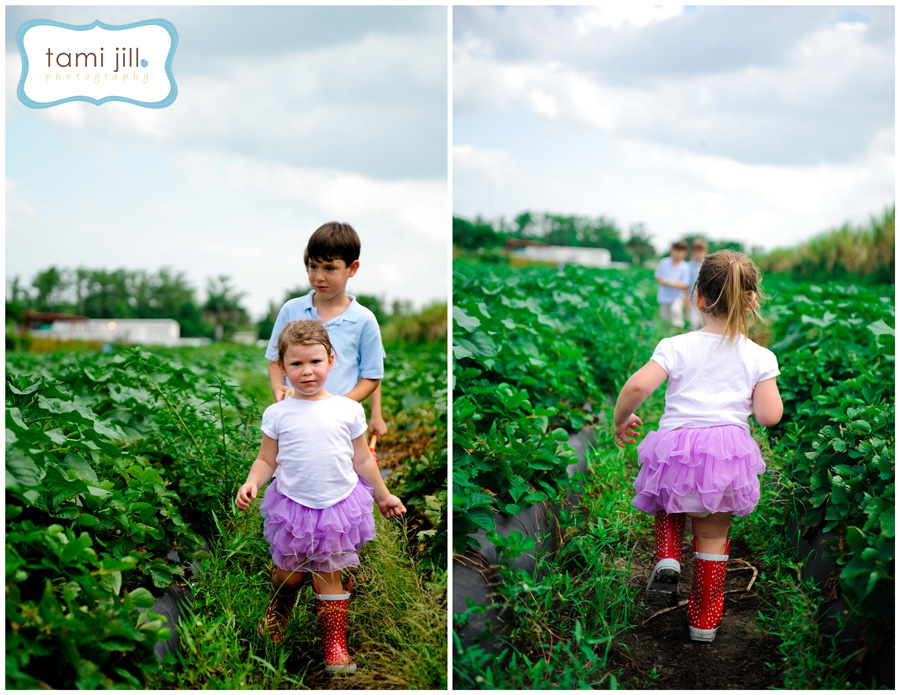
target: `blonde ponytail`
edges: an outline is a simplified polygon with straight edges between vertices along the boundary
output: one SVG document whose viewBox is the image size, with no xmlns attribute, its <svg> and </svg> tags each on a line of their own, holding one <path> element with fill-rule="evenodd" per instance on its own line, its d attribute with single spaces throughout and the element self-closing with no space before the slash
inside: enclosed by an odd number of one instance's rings
<svg viewBox="0 0 900 695">
<path fill-rule="evenodd" d="M 726 326 L 723 340 L 733 341 L 740 335 L 747 336 L 750 329 L 759 317 L 758 305 L 762 298 L 760 286 L 761 280 L 759 269 L 747 256 L 739 252 L 728 250 L 723 250 L 707 256 L 701 266 L 696 285 L 696 293 L 703 297 L 706 304 L 706 311 L 713 316 L 724 318 Z"/>
</svg>

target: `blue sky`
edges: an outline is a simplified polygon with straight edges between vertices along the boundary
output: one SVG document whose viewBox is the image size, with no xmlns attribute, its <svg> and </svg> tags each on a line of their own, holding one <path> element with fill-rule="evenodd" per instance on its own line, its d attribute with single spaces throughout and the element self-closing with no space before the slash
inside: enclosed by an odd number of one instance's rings
<svg viewBox="0 0 900 695">
<path fill-rule="evenodd" d="M 613 217 L 625 232 L 634 223 L 644 223 L 660 249 L 691 230 L 766 248 L 794 244 L 847 221 L 863 223 L 894 203 L 894 7 L 639 6 L 620 3 L 593 7 L 458 7 L 454 9 L 454 214 L 511 219 L 524 210 Z"/>
<path fill-rule="evenodd" d="M 348 290 L 423 304 L 447 296 L 447 10 L 443 7 L 140 7 L 6 7 L 6 276 L 28 280 L 48 266 L 158 269 L 166 265 L 185 271 L 201 297 L 208 277 L 226 274 L 246 293 L 245 306 L 257 316 L 289 288 L 306 283 L 301 254 L 307 238 L 321 223 L 335 219 L 352 222 L 362 237 L 361 269 Z M 173 69 L 180 94 L 172 106 L 156 110 L 119 103 L 70 103 L 43 110 L 30 110 L 17 100 L 15 90 L 21 67 L 14 32 L 28 19 L 48 19 L 79 25 L 98 19 L 113 25 L 159 17 L 173 22 L 179 34 Z"/>
</svg>

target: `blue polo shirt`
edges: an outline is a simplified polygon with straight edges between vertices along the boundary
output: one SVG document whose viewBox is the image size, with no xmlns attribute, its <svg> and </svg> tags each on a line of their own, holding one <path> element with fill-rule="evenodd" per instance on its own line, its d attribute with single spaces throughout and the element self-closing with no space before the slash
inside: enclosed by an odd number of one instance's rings
<svg viewBox="0 0 900 695">
<path fill-rule="evenodd" d="M 654 277 L 670 280 L 678 281 L 687 284 L 689 279 L 689 272 L 686 260 L 680 261 L 678 265 L 673 265 L 671 256 L 667 256 L 659 261 Z M 669 304 L 678 299 L 685 297 L 685 290 L 673 288 L 668 286 L 660 285 L 658 291 L 657 299 L 659 304 Z"/>
<path fill-rule="evenodd" d="M 382 379 L 384 374 L 383 363 L 385 356 L 378 324 L 374 314 L 357 302 L 354 296 L 348 295 L 351 303 L 343 313 L 324 324 L 336 353 L 335 363 L 327 378 L 325 387 L 328 392 L 337 395 L 343 395 L 353 389 L 362 378 Z M 278 360 L 278 336 L 285 325 L 290 321 L 306 319 L 321 320 L 312 301 L 315 289 L 308 294 L 291 300 L 283 305 L 276 319 L 266 353 L 266 358 L 273 362 Z"/>
</svg>

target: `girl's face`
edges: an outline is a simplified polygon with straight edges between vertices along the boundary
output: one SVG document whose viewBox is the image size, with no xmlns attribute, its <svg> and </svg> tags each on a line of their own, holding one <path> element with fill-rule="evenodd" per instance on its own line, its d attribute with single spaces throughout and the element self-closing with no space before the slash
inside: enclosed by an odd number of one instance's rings
<svg viewBox="0 0 900 695">
<path fill-rule="evenodd" d="M 294 390 L 294 398 L 308 399 L 323 398 L 328 395 L 324 388 L 328 373 L 333 365 L 334 356 L 327 353 L 325 346 L 320 344 L 308 345 L 295 344 L 288 347 L 283 360 L 279 365 L 286 375 Z"/>
</svg>

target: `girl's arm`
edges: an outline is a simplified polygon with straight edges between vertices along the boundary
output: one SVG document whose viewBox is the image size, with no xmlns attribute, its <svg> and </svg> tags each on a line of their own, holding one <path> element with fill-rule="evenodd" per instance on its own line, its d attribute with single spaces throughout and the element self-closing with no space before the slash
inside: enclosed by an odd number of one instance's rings
<svg viewBox="0 0 900 695">
<path fill-rule="evenodd" d="M 636 426 L 643 424 L 639 417 L 634 414 L 636 410 L 650 394 L 666 380 L 668 375 L 662 367 L 652 360 L 631 376 L 622 388 L 617 400 L 614 413 L 615 433 L 615 441 L 618 446 L 624 448 L 626 443 L 635 443 L 635 438 L 638 434 Z"/>
<path fill-rule="evenodd" d="M 783 403 L 774 377 L 757 383 L 752 395 L 752 403 L 754 415 L 759 425 L 767 427 L 773 426 L 779 422 L 783 414 Z"/>
<path fill-rule="evenodd" d="M 400 499 L 390 493 L 384 483 L 376 462 L 369 449 L 364 433 L 353 440 L 353 466 L 358 476 L 371 486 L 374 492 L 374 499 L 382 514 L 389 519 L 405 513 L 406 509 Z"/>
<path fill-rule="evenodd" d="M 277 465 L 276 461 L 278 450 L 278 442 L 264 433 L 259 453 L 251 468 L 246 481 L 239 489 L 236 500 L 236 506 L 242 511 L 248 508 L 252 499 L 257 497 L 258 490 L 272 478 L 276 470 Z"/>
</svg>

